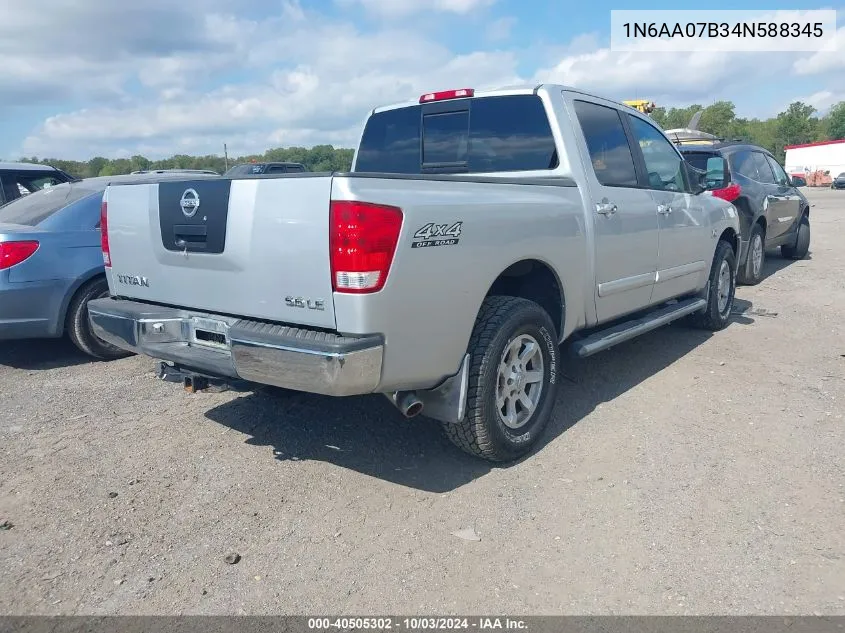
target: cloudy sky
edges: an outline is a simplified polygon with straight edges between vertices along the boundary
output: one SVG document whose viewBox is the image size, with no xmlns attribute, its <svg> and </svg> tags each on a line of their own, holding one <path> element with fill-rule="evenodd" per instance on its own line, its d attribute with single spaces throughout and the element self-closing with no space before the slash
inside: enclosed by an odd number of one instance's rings
<svg viewBox="0 0 845 633">
<path fill-rule="evenodd" d="M 375 105 L 410 99 L 428 91 L 458 87 L 482 88 L 525 82 L 558 82 L 587 88 L 616 99 L 647 98 L 668 106 L 727 99 L 736 102 L 739 116 L 771 116 L 798 98 L 824 110 L 845 95 L 845 7 L 779 0 L 741 2 L 742 8 L 839 9 L 838 53 L 693 53 L 613 52 L 609 50 L 610 9 L 619 6 L 607 0 L 268 0 L 250 3 L 221 0 L 0 0 L 0 157 L 40 156 L 85 159 L 98 155 L 117 157 L 141 153 L 153 159 L 178 153 L 221 153 L 224 141 L 234 155 L 280 146 L 326 144 L 353 146 L 366 113 Z M 640 5 L 650 9 L 675 8 L 678 2 L 651 1 Z M 707 0 L 708 9 L 737 8 L 737 2 Z"/>
</svg>

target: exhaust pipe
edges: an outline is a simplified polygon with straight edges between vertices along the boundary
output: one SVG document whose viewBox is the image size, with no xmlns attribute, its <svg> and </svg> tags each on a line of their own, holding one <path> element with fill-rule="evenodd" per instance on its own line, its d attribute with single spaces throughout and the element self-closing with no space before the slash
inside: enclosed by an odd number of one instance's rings
<svg viewBox="0 0 845 633">
<path fill-rule="evenodd" d="M 409 391 L 398 391 L 393 393 L 385 394 L 386 396 L 406 418 L 412 418 L 419 414 L 423 409 L 423 402 L 416 396 L 415 392 Z"/>
</svg>

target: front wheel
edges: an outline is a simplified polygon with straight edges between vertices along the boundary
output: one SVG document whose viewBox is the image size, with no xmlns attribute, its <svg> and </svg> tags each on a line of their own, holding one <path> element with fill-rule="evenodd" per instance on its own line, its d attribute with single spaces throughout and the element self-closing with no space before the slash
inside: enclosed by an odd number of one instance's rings
<svg viewBox="0 0 845 633">
<path fill-rule="evenodd" d="M 537 304 L 526 299 L 503 296 L 485 298 L 475 324 L 469 344 L 470 367 L 466 415 L 460 423 L 444 423 L 443 427 L 450 440 L 467 453 L 492 461 L 510 461 L 527 453 L 539 439 L 549 420 L 556 396 L 558 369 L 558 347 L 554 325 L 546 311 Z"/>
<path fill-rule="evenodd" d="M 736 285 L 736 258 L 734 250 L 731 244 L 724 240 L 720 240 L 716 248 L 709 278 L 707 294 L 705 298 L 707 302 L 706 308 L 701 312 L 692 315 L 692 321 L 695 326 L 712 331 L 717 331 L 723 329 L 728 325 L 735 295 Z"/>
</svg>

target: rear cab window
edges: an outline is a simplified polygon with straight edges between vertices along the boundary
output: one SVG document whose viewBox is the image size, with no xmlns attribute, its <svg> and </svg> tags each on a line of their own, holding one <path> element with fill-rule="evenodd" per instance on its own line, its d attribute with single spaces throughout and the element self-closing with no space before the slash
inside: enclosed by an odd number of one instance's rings
<svg viewBox="0 0 845 633">
<path fill-rule="evenodd" d="M 558 166 L 557 150 L 542 100 L 532 94 L 467 98 L 402 107 L 375 113 L 368 119 L 359 147 L 354 172 L 367 172 L 411 174 L 440 173 L 481 173 L 550 170 Z"/>
</svg>

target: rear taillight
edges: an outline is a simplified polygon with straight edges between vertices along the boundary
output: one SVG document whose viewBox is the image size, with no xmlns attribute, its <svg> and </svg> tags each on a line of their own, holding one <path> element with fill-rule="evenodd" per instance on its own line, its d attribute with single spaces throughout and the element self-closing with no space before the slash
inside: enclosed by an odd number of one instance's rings
<svg viewBox="0 0 845 633">
<path fill-rule="evenodd" d="M 104 198 L 101 204 L 100 226 L 101 238 L 101 247 L 104 265 L 106 267 L 111 267 L 111 263 L 108 232 L 107 209 L 107 202 Z"/>
<path fill-rule="evenodd" d="M 382 289 L 388 276 L 398 241 L 403 218 L 402 210 L 396 207 L 353 201 L 332 201 L 330 209 L 330 256 L 333 291 L 345 293 L 372 293 Z"/>
<path fill-rule="evenodd" d="M 731 183 L 731 184 L 723 188 L 712 190 L 711 192 L 713 196 L 723 199 L 729 202 L 735 201 L 741 195 L 741 188 L 739 184 Z"/>
<path fill-rule="evenodd" d="M 423 103 L 439 101 L 459 98 L 474 97 L 474 89 L 470 88 L 463 88 L 465 89 L 450 90 L 424 94 L 420 98 L 419 103 Z"/>
<path fill-rule="evenodd" d="M 39 241 L 9 241 L 7 242 L 0 242 L 0 270 L 7 269 L 20 263 L 32 256 L 37 250 L 39 246 Z"/>
</svg>

